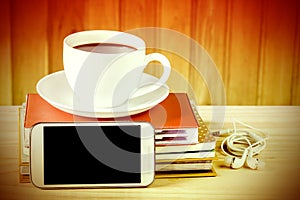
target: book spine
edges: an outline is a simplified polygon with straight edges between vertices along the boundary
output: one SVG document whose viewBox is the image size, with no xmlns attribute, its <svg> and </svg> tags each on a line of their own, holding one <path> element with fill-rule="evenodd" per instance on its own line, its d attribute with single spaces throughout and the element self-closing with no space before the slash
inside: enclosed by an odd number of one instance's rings
<svg viewBox="0 0 300 200">
<path fill-rule="evenodd" d="M 155 148 L 157 153 L 174 153 L 179 152 L 196 151 L 211 150 L 215 149 L 216 143 L 214 142 L 209 142 L 205 143 L 190 144 L 186 145 L 175 145 L 157 146 Z"/>
<path fill-rule="evenodd" d="M 208 170 L 212 169 L 212 162 L 208 162 L 204 163 L 197 163 L 179 164 L 156 164 L 156 171 L 176 171 L 193 170 Z"/>
<path fill-rule="evenodd" d="M 210 158 L 215 157 L 215 151 L 204 151 L 202 152 L 195 152 L 189 153 L 191 152 L 183 153 L 166 153 L 160 154 L 162 153 L 156 153 L 156 160 L 163 160 L 174 159 L 174 160 L 178 159 L 182 159 L 199 158 Z"/>
</svg>

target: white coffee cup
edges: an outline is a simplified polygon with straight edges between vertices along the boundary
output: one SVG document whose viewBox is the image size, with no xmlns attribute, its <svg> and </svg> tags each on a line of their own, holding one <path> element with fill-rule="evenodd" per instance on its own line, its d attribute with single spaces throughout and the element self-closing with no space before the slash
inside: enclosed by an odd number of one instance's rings
<svg viewBox="0 0 300 200">
<path fill-rule="evenodd" d="M 159 61 L 163 67 L 163 73 L 156 83 L 155 83 L 139 94 L 142 95 L 155 90 L 165 83 L 169 77 L 171 70 L 170 62 L 165 56 L 159 53 L 153 53 L 146 55 L 146 49 L 145 42 L 140 38 L 134 35 L 123 32 L 104 30 L 89 30 L 75 33 L 67 36 L 63 42 L 63 61 L 66 78 L 74 93 L 80 101 L 95 102 L 99 108 L 114 107 L 119 106 L 127 102 L 128 98 L 138 89 L 139 83 L 145 68 L 150 61 Z M 93 43 L 100 52 L 93 52 L 96 50 L 83 50 L 81 45 L 89 45 L 93 46 Z"/>
</svg>

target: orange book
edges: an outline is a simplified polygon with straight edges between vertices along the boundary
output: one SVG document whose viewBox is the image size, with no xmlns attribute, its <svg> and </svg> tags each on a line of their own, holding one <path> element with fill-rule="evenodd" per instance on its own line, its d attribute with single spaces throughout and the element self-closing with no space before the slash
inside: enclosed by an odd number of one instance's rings
<svg viewBox="0 0 300 200">
<path fill-rule="evenodd" d="M 94 118 L 75 116 L 73 114 L 67 113 L 56 108 L 51 105 L 43 99 L 37 94 L 27 94 L 25 119 L 24 124 L 24 128 L 32 128 L 36 123 L 59 122 L 76 122 L 93 122 L 97 121 L 101 122 L 110 121 L 143 121 L 151 123 L 155 129 L 156 133 L 156 144 L 158 145 L 181 144 L 198 143 L 198 129 L 199 125 L 194 113 L 187 94 L 183 93 L 170 93 L 168 97 L 163 101 L 149 110 L 132 116 L 115 118 Z"/>
</svg>

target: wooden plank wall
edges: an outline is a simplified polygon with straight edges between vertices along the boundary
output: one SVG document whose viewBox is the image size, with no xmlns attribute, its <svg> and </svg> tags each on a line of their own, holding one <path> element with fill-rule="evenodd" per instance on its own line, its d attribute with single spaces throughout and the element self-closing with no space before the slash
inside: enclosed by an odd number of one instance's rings
<svg viewBox="0 0 300 200">
<path fill-rule="evenodd" d="M 73 32 L 91 29 L 111 29 L 125 31 L 138 28 L 149 27 L 160 27 L 175 30 L 195 40 L 205 48 L 216 64 L 223 80 L 226 91 L 226 103 L 230 105 L 300 105 L 300 13 L 300 4 L 298 0 L 109 0 L 25 0 L 2 0 L 0 7 L 0 105 L 18 105 L 25 101 L 25 94 L 35 92 L 35 85 L 39 79 L 48 74 L 63 69 L 62 58 L 62 41 L 64 37 Z M 211 104 L 210 94 L 202 78 L 197 75 L 188 62 L 180 57 L 169 52 L 164 52 L 171 61 L 175 71 L 187 79 L 191 84 L 194 90 L 199 104 Z M 167 44 L 176 45 L 176 41 L 170 41 L 163 39 L 158 41 Z M 170 84 L 175 84 L 177 80 L 171 80 Z"/>
</svg>

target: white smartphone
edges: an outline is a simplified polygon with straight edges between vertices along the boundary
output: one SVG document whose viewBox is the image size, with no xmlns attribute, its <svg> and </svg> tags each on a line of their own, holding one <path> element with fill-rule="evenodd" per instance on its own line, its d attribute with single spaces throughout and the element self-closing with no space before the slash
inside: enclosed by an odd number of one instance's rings
<svg viewBox="0 0 300 200">
<path fill-rule="evenodd" d="M 109 187 L 145 187 L 152 183 L 154 179 L 155 169 L 155 157 L 154 130 L 150 123 L 142 122 L 96 122 L 94 123 L 43 123 L 35 125 L 32 129 L 30 140 L 30 170 L 31 180 L 34 185 L 40 188 L 50 189 L 51 188 L 86 188 Z"/>
</svg>

